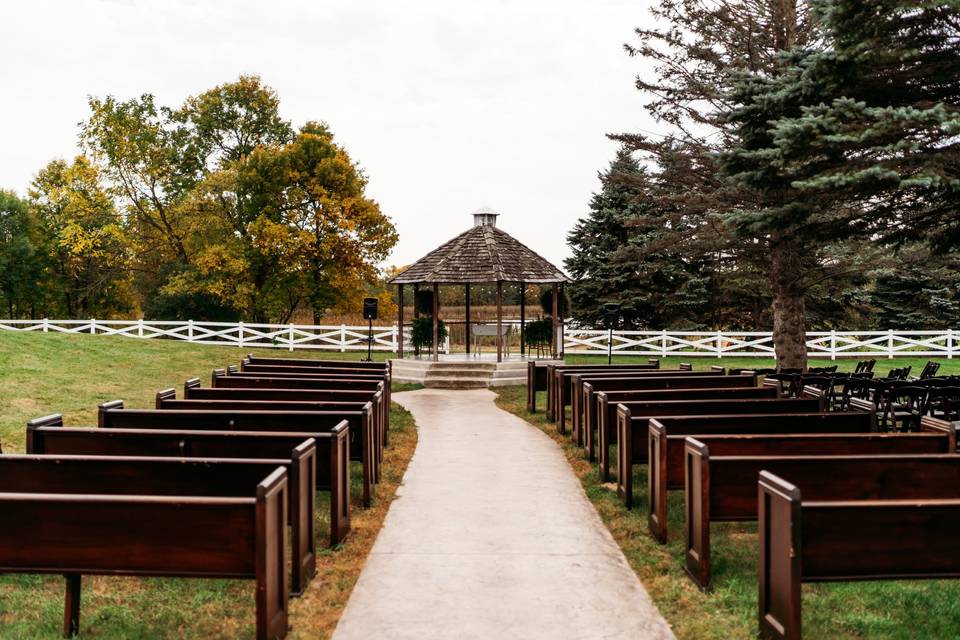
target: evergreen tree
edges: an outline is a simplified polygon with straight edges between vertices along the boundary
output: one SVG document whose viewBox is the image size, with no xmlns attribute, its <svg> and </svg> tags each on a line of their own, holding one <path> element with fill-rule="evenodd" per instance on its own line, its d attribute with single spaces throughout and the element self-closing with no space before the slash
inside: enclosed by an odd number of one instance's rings
<svg viewBox="0 0 960 640">
<path fill-rule="evenodd" d="M 795 206 L 786 214 L 809 225 L 818 235 L 833 238 L 857 235 L 905 243 L 924 233 L 940 250 L 960 246 L 960 6 L 960 0 L 820 0 L 816 5 L 824 45 L 815 50 L 799 50 L 789 59 L 790 71 L 767 82 L 746 79 L 742 96 L 755 110 L 753 121 L 764 140 L 752 153 L 753 166 L 773 166 L 793 190 L 792 200 L 806 202 L 803 208 Z M 761 119 L 776 120 L 772 127 Z"/>
<path fill-rule="evenodd" d="M 616 303 L 621 305 L 623 328 L 634 329 L 666 326 L 670 322 L 663 302 L 681 299 L 673 297 L 690 278 L 681 262 L 663 253 L 639 261 L 631 248 L 648 245 L 657 229 L 646 226 L 643 221 L 650 217 L 649 205 L 650 187 L 648 175 L 626 149 L 621 148 L 607 170 L 599 175 L 601 190 L 591 199 L 589 215 L 578 222 L 567 238 L 573 254 L 564 263 L 575 282 L 568 288 L 575 318 L 587 326 L 603 326 L 603 304 Z"/>
</svg>

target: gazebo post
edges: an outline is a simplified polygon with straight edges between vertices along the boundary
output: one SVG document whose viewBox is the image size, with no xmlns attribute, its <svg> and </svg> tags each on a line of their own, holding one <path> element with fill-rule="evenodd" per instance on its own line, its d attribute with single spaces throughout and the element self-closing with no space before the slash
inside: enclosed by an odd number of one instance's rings
<svg viewBox="0 0 960 640">
<path fill-rule="evenodd" d="M 403 301 L 404 285 L 402 284 L 398 284 L 398 358 L 401 359 L 404 357 L 403 332 L 403 319 L 404 315 L 403 308 L 404 299 Z"/>
<path fill-rule="evenodd" d="M 502 362 L 503 345 L 502 332 L 502 281 L 498 280 L 497 283 L 496 297 L 497 315 L 497 361 L 498 363 Z"/>
<path fill-rule="evenodd" d="M 563 360 L 565 353 L 565 337 L 564 318 L 561 313 L 559 318 L 558 339 L 559 358 Z M 561 282 L 559 286 L 560 300 L 565 299 L 565 283 Z"/>
<path fill-rule="evenodd" d="M 466 353 L 469 357 L 471 350 L 471 328 L 470 324 L 471 320 L 470 316 L 471 290 L 470 283 L 465 283 L 465 331 Z"/>
<path fill-rule="evenodd" d="M 433 325 L 432 332 L 432 339 L 434 351 L 434 361 L 439 361 L 439 333 L 438 329 L 439 295 L 439 284 L 435 281 L 433 284 L 432 307 L 432 321 Z"/>
<path fill-rule="evenodd" d="M 558 351 L 557 346 L 558 321 L 559 311 L 559 288 L 558 283 L 554 282 L 552 286 L 552 338 L 551 355 L 553 359 L 556 359 Z"/>
<path fill-rule="evenodd" d="M 520 349 L 521 359 L 525 354 L 525 283 L 519 283 L 520 293 Z"/>
</svg>

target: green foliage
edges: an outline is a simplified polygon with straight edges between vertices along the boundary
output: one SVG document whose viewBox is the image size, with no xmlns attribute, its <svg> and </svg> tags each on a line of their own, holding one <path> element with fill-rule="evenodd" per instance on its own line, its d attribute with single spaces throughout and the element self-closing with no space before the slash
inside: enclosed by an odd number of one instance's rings
<svg viewBox="0 0 960 640">
<path fill-rule="evenodd" d="M 369 290 L 382 295 L 379 266 L 398 239 L 393 223 L 366 194 L 367 177 L 324 124 L 309 122 L 297 130 L 279 115 L 279 96 L 254 76 L 244 76 L 188 98 L 178 109 L 158 105 L 151 93 L 123 101 L 112 96 L 89 98 L 90 116 L 79 128 L 84 154 L 70 163 L 54 159 L 34 179 L 25 211 L 6 193 L 0 203 L 0 300 L 6 307 L 5 314 L 79 317 L 151 314 L 155 317 L 205 320 L 242 318 L 258 322 L 287 322 L 297 309 L 312 310 L 315 321 L 330 310 L 354 310 Z"/>
<path fill-rule="evenodd" d="M 135 309 L 130 271 L 130 238 L 121 215 L 117 212 L 96 168 L 83 156 L 78 156 L 71 165 L 59 159 L 52 161 L 37 174 L 28 194 L 43 243 L 41 247 L 48 260 L 46 275 L 60 297 L 58 311 L 69 317 L 119 316 Z"/>
<path fill-rule="evenodd" d="M 432 316 L 423 316 L 418 318 L 414 318 L 411 323 L 411 342 L 414 348 L 416 355 L 419 355 L 423 349 L 431 350 L 433 346 L 433 320 Z M 448 336 L 448 330 L 443 321 L 438 319 L 438 342 L 441 343 L 445 341 Z"/>
<path fill-rule="evenodd" d="M 549 286 L 544 286 L 540 294 L 539 300 L 543 313 L 552 316 L 553 310 L 553 289 Z M 569 302 L 565 293 L 561 293 L 558 297 L 558 312 L 561 317 L 565 317 L 569 310 Z"/>
<path fill-rule="evenodd" d="M 532 347 L 549 347 L 552 339 L 552 326 L 553 328 L 552 318 L 544 318 L 526 323 L 524 336 L 527 344 Z"/>
<path fill-rule="evenodd" d="M 45 257 L 38 245 L 42 240 L 38 233 L 37 223 L 27 203 L 19 198 L 14 193 L 0 190 L 0 303 L 5 314 L 10 318 L 29 317 L 46 310 L 40 286 L 45 266 Z"/>
</svg>

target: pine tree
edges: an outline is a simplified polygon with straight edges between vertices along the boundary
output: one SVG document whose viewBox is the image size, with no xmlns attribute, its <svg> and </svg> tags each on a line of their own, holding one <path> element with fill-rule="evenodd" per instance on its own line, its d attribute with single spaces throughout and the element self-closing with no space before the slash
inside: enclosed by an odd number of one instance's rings
<svg viewBox="0 0 960 640">
<path fill-rule="evenodd" d="M 807 207 L 787 213 L 794 219 L 800 218 L 821 236 L 834 238 L 855 235 L 886 239 L 900 244 L 914 240 L 922 233 L 939 249 L 960 247 L 960 6 L 960 0 L 819 0 L 816 6 L 824 45 L 816 50 L 795 52 L 789 72 L 767 83 L 757 83 L 742 96 L 757 106 L 757 120 L 775 115 L 767 106 L 774 104 L 782 111 L 772 127 L 764 122 L 767 140 L 755 149 L 754 161 L 774 167 Z"/>
<path fill-rule="evenodd" d="M 627 149 L 621 148 L 607 170 L 599 175 L 601 190 L 591 199 L 589 215 L 578 222 L 567 238 L 573 255 L 564 262 L 566 268 L 575 281 L 569 288 L 574 317 L 588 326 L 603 326 L 603 303 L 617 303 L 621 305 L 623 328 L 632 329 L 670 326 L 673 314 L 669 308 L 669 301 L 679 302 L 683 297 L 679 293 L 692 277 L 683 263 L 663 251 L 639 261 L 632 250 L 648 245 L 657 231 L 657 227 L 643 224 L 650 216 L 650 183 L 647 171 L 642 169 Z M 702 300 L 697 298 L 693 304 L 700 307 Z"/>
</svg>

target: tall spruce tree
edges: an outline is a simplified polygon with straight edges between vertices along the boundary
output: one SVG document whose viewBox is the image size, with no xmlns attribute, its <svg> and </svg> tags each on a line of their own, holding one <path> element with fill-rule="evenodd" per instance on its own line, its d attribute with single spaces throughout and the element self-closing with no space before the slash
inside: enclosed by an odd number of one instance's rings
<svg viewBox="0 0 960 640">
<path fill-rule="evenodd" d="M 689 226 L 702 228 L 701 233 L 692 235 L 714 244 L 717 238 L 707 231 L 711 218 L 732 212 L 761 210 L 787 202 L 789 195 L 778 185 L 760 187 L 743 180 L 725 180 L 718 170 L 717 154 L 741 143 L 744 132 L 728 115 L 742 107 L 742 96 L 729 88 L 739 73 L 761 78 L 777 76 L 783 72 L 782 54 L 809 42 L 814 29 L 807 3 L 792 0 L 662 0 L 652 9 L 659 27 L 638 30 L 639 45 L 627 47 L 630 53 L 653 62 L 656 72 L 653 78 L 638 78 L 637 87 L 652 96 L 647 110 L 672 132 L 661 140 L 643 134 L 618 137 L 647 154 L 672 181 L 671 198 L 688 223 L 674 228 L 690 236 Z M 782 224 L 772 228 L 729 236 L 730 244 L 723 252 L 758 255 L 765 263 L 772 299 L 772 321 L 776 354 L 782 366 L 805 367 L 806 294 L 799 276 L 820 267 L 812 250 L 790 225 Z"/>
<path fill-rule="evenodd" d="M 665 289 L 676 290 L 685 279 L 682 269 L 659 269 L 642 273 L 637 263 L 621 258 L 625 247 L 633 241 L 634 231 L 630 226 L 648 213 L 648 175 L 626 149 L 621 148 L 607 170 L 599 175 L 601 189 L 591 198 L 589 215 L 578 222 L 567 238 L 573 254 L 564 263 L 575 282 L 568 288 L 575 318 L 588 326 L 602 326 L 604 303 L 618 303 L 622 305 L 624 328 L 662 326 L 664 319 L 658 305 L 659 293 Z"/>
<path fill-rule="evenodd" d="M 944 250 L 960 247 L 960 0 L 818 0 L 816 7 L 825 45 L 814 51 L 796 53 L 790 72 L 770 83 L 751 86 L 744 97 L 759 105 L 775 103 L 791 105 L 769 129 L 767 144 L 757 147 L 754 160 L 776 166 L 802 199 L 820 205 L 806 211 L 808 223 L 830 237 L 859 234 L 904 244 L 925 233 L 934 246 Z"/>
</svg>

